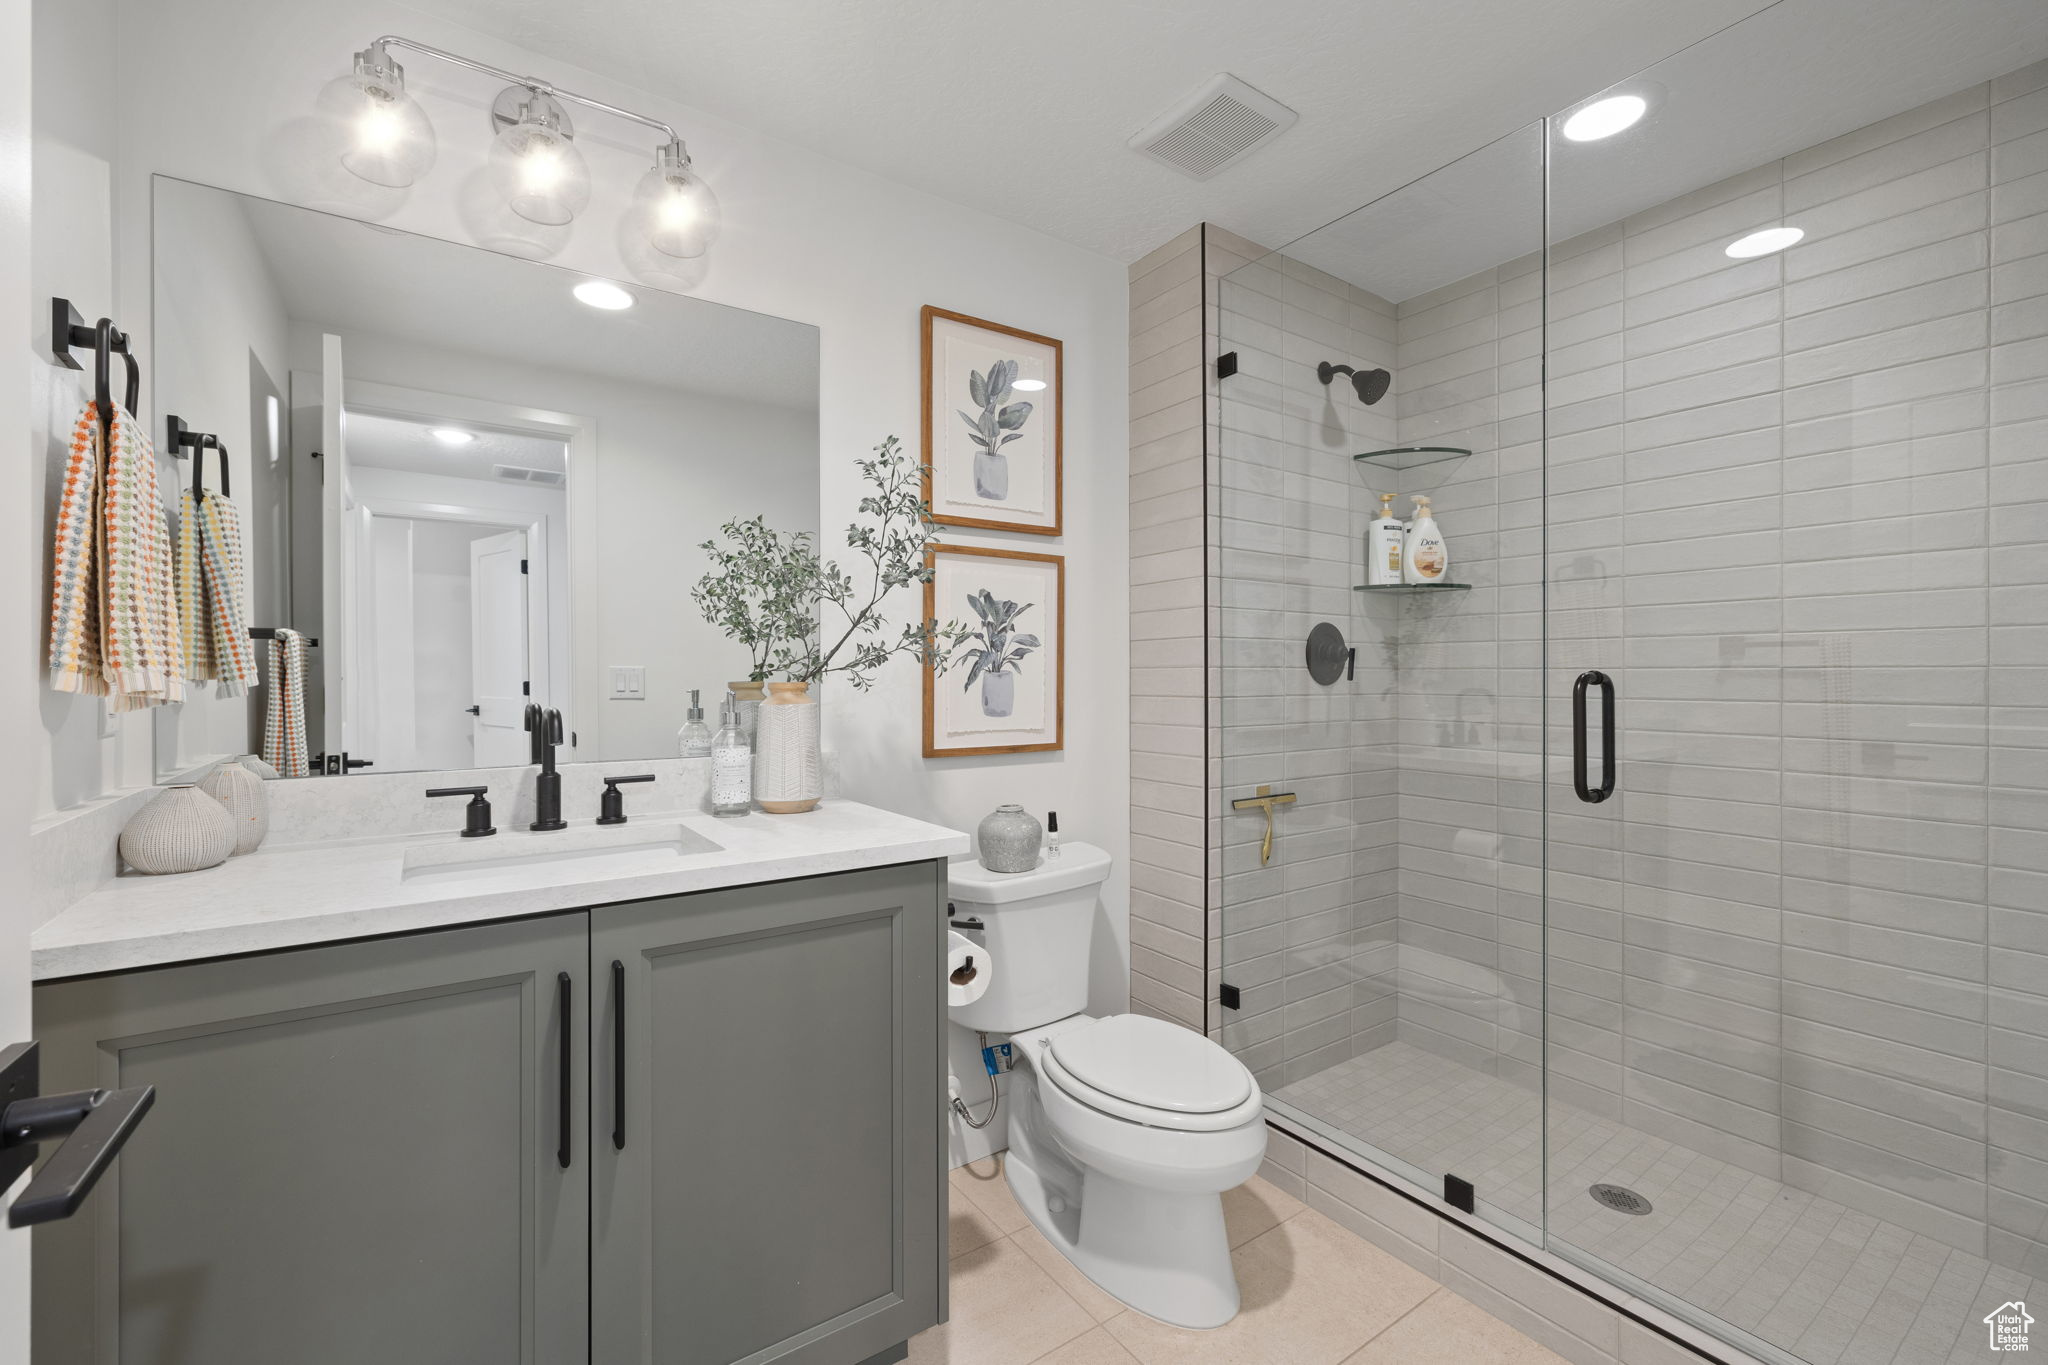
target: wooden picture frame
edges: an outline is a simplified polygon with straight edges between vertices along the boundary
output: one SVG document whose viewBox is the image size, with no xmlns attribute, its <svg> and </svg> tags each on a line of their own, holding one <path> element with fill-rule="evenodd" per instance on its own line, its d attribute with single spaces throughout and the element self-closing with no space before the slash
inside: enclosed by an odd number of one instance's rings
<svg viewBox="0 0 2048 1365">
<path fill-rule="evenodd" d="M 926 620 L 963 620 L 971 629 L 985 630 L 985 621 L 967 600 L 969 592 L 989 591 L 993 604 L 1023 602 L 1008 639 L 1034 635 L 1040 642 L 1015 663 L 1008 663 L 1014 646 L 1005 645 L 1005 667 L 977 675 L 970 658 L 959 654 L 943 676 L 927 665 L 923 685 L 923 736 L 925 757 L 1057 751 L 1064 748 L 1064 556 L 1026 551 L 938 544 L 927 551 L 925 563 L 934 572 L 923 588 Z M 991 676 L 1010 680 L 992 683 Z"/>
<path fill-rule="evenodd" d="M 1063 346 L 1059 340 L 928 305 L 921 309 L 923 493 L 937 524 L 1056 537 L 1063 533 Z M 1002 391 L 987 391 L 997 364 L 1008 364 L 1009 382 Z"/>
</svg>

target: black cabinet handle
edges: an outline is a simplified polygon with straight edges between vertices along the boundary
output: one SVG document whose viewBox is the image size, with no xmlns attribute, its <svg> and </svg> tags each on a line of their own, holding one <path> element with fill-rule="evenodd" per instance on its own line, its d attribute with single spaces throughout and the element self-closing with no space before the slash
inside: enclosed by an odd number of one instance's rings
<svg viewBox="0 0 2048 1365">
<path fill-rule="evenodd" d="M 1616 787 L 1616 725 L 1614 684 L 1609 676 L 1598 670 L 1588 670 L 1580 675 L 1574 683 L 1572 707 L 1573 745 L 1573 778 L 1576 795 L 1583 802 L 1596 805 L 1610 798 Z M 1601 688 L 1603 699 L 1602 739 L 1602 783 L 1597 789 L 1590 786 L 1588 771 L 1586 698 L 1589 686 Z"/>
<path fill-rule="evenodd" d="M 558 974 L 560 1025 L 558 1123 L 558 1163 L 565 1170 L 572 1164 L 572 1126 L 572 977 L 565 971 Z"/>
<path fill-rule="evenodd" d="M 614 1001 L 613 1035 L 613 1079 L 614 1121 L 612 1139 L 615 1149 L 623 1150 L 625 1142 L 626 1106 L 626 1031 L 625 969 L 621 960 L 613 960 L 612 973 Z"/>
</svg>

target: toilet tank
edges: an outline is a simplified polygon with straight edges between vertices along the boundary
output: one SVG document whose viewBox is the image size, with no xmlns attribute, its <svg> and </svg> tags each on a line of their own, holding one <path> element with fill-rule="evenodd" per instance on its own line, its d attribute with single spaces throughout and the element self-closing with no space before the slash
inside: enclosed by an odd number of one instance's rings
<svg viewBox="0 0 2048 1365">
<path fill-rule="evenodd" d="M 1112 866 L 1108 852 L 1084 843 L 1067 843 L 1057 858 L 1044 859 L 1034 871 L 1010 874 L 992 872 L 975 862 L 954 862 L 948 870 L 953 921 L 979 920 L 982 930 L 954 928 L 987 948 L 992 980 L 980 1000 L 950 1010 L 952 1021 L 982 1031 L 1012 1033 L 1080 1013 L 1087 1007 L 1090 956 L 1100 889 Z"/>
</svg>

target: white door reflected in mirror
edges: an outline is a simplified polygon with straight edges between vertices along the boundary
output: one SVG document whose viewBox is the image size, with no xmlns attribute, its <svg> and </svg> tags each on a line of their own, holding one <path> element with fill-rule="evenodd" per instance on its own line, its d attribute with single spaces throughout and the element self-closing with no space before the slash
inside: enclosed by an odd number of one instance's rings
<svg viewBox="0 0 2048 1365">
<path fill-rule="evenodd" d="M 476 766 L 514 765 L 525 761 L 529 747 L 521 726 L 531 667 L 528 636 L 527 573 L 527 534 L 516 530 L 469 542 L 472 682 L 476 711 L 472 718 L 474 752 Z"/>
</svg>

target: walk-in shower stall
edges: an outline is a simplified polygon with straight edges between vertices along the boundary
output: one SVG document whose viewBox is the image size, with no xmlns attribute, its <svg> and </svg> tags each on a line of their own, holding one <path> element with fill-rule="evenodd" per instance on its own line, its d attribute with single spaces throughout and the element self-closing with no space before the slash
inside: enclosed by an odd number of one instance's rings
<svg viewBox="0 0 2048 1365">
<path fill-rule="evenodd" d="M 1274 252 L 1211 242 L 1217 377 L 1210 513 L 1211 824 L 1222 852 L 1211 1028 L 1257 1074 L 1282 1125 L 1432 1193 L 1469 1184 L 1478 1217 L 1766 1360 L 1855 1364 L 1988 1360 L 1986 1314 L 2026 1301 L 2048 1329 L 2048 7 L 2035 0 L 1789 0 Z M 1431 499 L 1449 568 L 1426 584 L 1371 583 L 1363 548 L 1384 494 Z M 1304 643 L 1320 622 L 1343 636 L 1319 682 Z M 1294 803 L 1236 805 L 1265 787 Z"/>
</svg>

